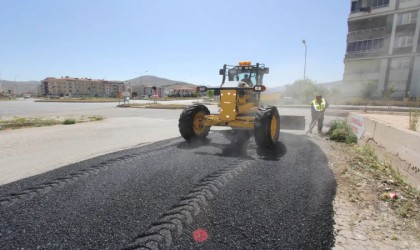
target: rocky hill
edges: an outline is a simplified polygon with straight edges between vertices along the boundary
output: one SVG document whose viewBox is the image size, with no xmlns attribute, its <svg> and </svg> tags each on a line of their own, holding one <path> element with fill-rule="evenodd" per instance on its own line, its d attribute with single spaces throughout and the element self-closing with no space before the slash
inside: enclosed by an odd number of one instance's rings
<svg viewBox="0 0 420 250">
<path fill-rule="evenodd" d="M 18 82 L 4 80 L 0 80 L 0 93 L 2 93 L 9 94 L 7 93 L 16 94 L 14 93 L 23 94 L 35 94 L 37 91 L 37 87 L 39 87 L 41 83 L 38 81 L 16 81 Z"/>
<path fill-rule="evenodd" d="M 143 76 L 124 81 L 125 83 L 129 83 L 133 86 L 143 85 L 148 86 L 169 87 L 173 86 L 182 87 L 195 87 L 196 85 L 189 83 L 181 81 L 177 81 L 159 77 L 149 75 L 145 75 Z"/>
</svg>

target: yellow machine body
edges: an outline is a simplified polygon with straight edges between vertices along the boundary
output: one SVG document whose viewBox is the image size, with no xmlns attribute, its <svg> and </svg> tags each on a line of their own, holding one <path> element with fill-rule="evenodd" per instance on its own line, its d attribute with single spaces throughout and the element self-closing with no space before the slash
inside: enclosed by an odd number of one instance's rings
<svg viewBox="0 0 420 250">
<path fill-rule="evenodd" d="M 254 96 L 258 94 L 251 90 L 231 90 L 233 89 L 225 90 L 222 89 L 220 92 L 220 114 L 206 115 L 203 120 L 204 126 L 229 126 L 235 128 L 250 129 L 254 128 L 255 113 L 258 106 L 257 98 L 258 97 Z"/>
</svg>

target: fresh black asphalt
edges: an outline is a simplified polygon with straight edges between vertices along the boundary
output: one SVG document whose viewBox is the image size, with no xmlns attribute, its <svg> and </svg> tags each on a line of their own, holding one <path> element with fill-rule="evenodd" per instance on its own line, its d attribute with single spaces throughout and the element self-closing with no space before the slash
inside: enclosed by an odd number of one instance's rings
<svg viewBox="0 0 420 250">
<path fill-rule="evenodd" d="M 71 165 L 43 174 L 5 185 L 0 187 L 0 249 L 160 249 L 330 249 L 334 244 L 333 224 L 333 202 L 336 184 L 333 174 L 328 166 L 327 158 L 319 147 L 305 137 L 283 133 L 275 150 L 258 150 L 252 138 L 246 145 L 231 144 L 220 132 L 212 132 L 206 141 L 189 143 L 179 138 L 167 140 L 99 157 Z M 192 234 L 196 229 L 204 229 L 209 237 L 201 243 L 193 239 Z"/>
</svg>

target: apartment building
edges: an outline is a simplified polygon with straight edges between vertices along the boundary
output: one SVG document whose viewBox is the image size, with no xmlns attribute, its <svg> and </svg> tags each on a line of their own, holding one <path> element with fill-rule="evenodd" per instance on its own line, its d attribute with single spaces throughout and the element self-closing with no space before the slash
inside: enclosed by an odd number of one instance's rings
<svg viewBox="0 0 420 250">
<path fill-rule="evenodd" d="M 351 0 L 351 7 L 348 22 L 347 49 L 344 61 L 345 65 L 345 69 L 343 77 L 344 84 L 348 87 L 355 86 L 347 89 L 357 89 L 367 84 L 372 84 L 376 86 L 376 90 L 372 97 L 383 97 L 392 90 L 392 97 L 397 98 L 420 97 L 420 42 L 419 38 L 420 22 L 420 0 Z"/>
<path fill-rule="evenodd" d="M 84 96 L 97 97 L 116 97 L 120 96 L 125 92 L 131 92 L 129 85 L 123 83 L 119 81 L 109 81 L 96 79 L 84 78 L 72 78 L 67 76 L 60 78 L 49 77 L 41 81 L 41 85 L 42 95 L 47 96 L 58 96 L 65 97 L 63 96 L 76 97 Z"/>
<path fill-rule="evenodd" d="M 139 85 L 131 87 L 133 88 L 133 92 L 137 93 L 137 96 L 141 97 L 145 96 L 149 97 L 156 94 L 157 95 L 160 97 L 164 96 L 164 88 L 162 87 L 156 87 L 155 91 L 152 86 L 140 85 Z"/>
<path fill-rule="evenodd" d="M 172 97 L 193 97 L 197 95 L 197 91 L 196 87 L 179 86 L 173 86 L 169 88 L 166 88 L 165 91 L 165 95 Z"/>
</svg>

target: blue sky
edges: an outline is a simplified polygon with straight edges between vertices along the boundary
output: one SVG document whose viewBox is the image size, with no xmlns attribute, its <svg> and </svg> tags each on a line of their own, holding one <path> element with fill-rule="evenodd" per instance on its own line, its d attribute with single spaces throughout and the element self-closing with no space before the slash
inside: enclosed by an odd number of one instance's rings
<svg viewBox="0 0 420 250">
<path fill-rule="evenodd" d="M 266 86 L 275 86 L 288 84 L 303 77 L 304 55 L 305 48 L 301 40 L 306 39 L 308 48 L 307 61 L 307 77 L 318 82 L 341 80 L 344 68 L 343 60 L 346 46 L 347 23 L 350 1 L 344 0 L 305 1 L 253 0 L 209 0 L 205 1 L 193 0 L 122 0 L 118 1 L 98 0 L 74 0 L 70 1 L 52 0 L 35 1 L 13 0 L 0 0 L 0 78 L 8 80 L 40 80 L 49 76 L 58 77 L 65 76 L 97 78 L 111 80 L 127 80 L 145 74 L 194 83 L 217 86 L 220 82 L 219 69 L 224 64 L 235 64 L 243 60 L 264 63 L 270 68 L 270 74 L 265 77 Z"/>
</svg>

